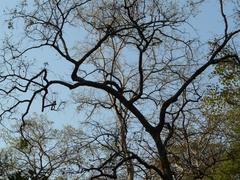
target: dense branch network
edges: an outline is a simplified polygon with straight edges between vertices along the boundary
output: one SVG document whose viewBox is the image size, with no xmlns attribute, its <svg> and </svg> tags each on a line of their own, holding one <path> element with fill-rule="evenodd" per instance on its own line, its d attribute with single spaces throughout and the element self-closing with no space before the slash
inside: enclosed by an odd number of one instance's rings
<svg viewBox="0 0 240 180">
<path fill-rule="evenodd" d="M 45 1 L 35 1 L 32 9 L 28 10 L 28 5 L 24 3 L 11 13 L 10 26 L 17 20 L 23 20 L 24 31 L 25 35 L 22 40 L 23 44 L 13 44 L 8 38 L 3 49 L 2 61 L 3 69 L 0 75 L 1 90 L 0 95 L 8 100 L 1 103 L 1 120 L 13 117 L 17 108 L 24 107 L 21 117 L 22 121 L 21 129 L 23 138 L 27 139 L 24 130 L 28 116 L 34 103 L 41 98 L 41 109 L 43 113 L 46 109 L 57 110 L 61 104 L 50 98 L 51 91 L 57 84 L 72 90 L 80 90 L 87 87 L 102 92 L 97 95 L 86 94 L 91 98 L 79 97 L 80 106 L 93 108 L 88 118 L 94 117 L 93 112 L 97 109 L 101 111 L 111 110 L 112 115 L 115 119 L 118 135 L 112 132 L 106 133 L 109 129 L 100 124 L 91 125 L 100 131 L 92 141 L 89 137 L 89 144 L 96 143 L 111 152 L 105 158 L 97 157 L 98 166 L 84 167 L 78 173 L 90 173 L 92 179 L 102 177 L 116 179 L 123 166 L 127 167 L 130 180 L 134 176 L 131 172 L 135 168 L 144 170 L 139 175 L 155 173 L 164 180 L 180 177 L 186 167 L 191 169 L 198 176 L 203 176 L 204 172 L 194 165 L 194 150 L 189 143 L 192 139 L 188 127 L 198 127 L 197 121 L 192 123 L 189 119 L 197 119 L 193 114 L 192 104 L 197 102 L 202 97 L 198 79 L 209 66 L 231 59 L 239 61 L 237 52 L 223 53 L 234 38 L 239 34 L 240 30 L 229 31 L 228 19 L 224 12 L 224 6 L 223 1 L 219 1 L 221 15 L 224 21 L 225 26 L 223 35 L 212 43 L 214 45 L 209 53 L 204 56 L 195 55 L 194 40 L 185 40 L 185 35 L 181 27 L 187 24 L 187 20 L 191 15 L 191 10 L 183 12 L 182 8 L 190 8 L 189 4 L 166 3 L 154 0 L 148 1 L 128 0 L 114 1 L 97 0 L 71 1 L 60 0 L 56 1 L 47 0 Z M 61 60 L 69 63 L 72 67 L 68 80 L 56 79 L 52 77 L 47 65 L 37 73 L 31 73 L 29 61 L 25 60 L 25 55 L 35 50 L 47 48 L 56 52 Z M 82 32 L 75 35 L 87 34 L 88 39 L 86 46 L 77 44 L 73 49 L 66 34 L 72 28 L 76 28 Z M 189 161 L 186 166 L 176 160 L 182 158 L 174 149 L 178 148 L 178 144 L 174 144 L 177 138 L 182 146 L 186 146 Z M 174 171 L 174 165 L 182 168 L 181 173 Z M 113 140 L 109 143 L 103 139 L 110 136 Z M 197 5 L 201 2 L 194 2 L 190 5 Z M 215 157 L 216 153 L 211 153 L 211 157 Z M 214 158 L 213 161 L 206 168 L 215 163 Z M 136 128 L 132 132 L 129 127 Z M 144 132 L 148 138 L 144 140 Z M 138 133 L 140 137 L 135 137 Z"/>
</svg>

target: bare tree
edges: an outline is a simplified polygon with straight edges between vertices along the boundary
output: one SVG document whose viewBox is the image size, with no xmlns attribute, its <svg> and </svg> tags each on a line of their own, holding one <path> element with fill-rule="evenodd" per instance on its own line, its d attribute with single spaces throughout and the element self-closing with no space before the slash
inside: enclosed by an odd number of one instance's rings
<svg viewBox="0 0 240 180">
<path fill-rule="evenodd" d="M 203 120 L 198 119 L 197 104 L 202 95 L 202 90 L 197 79 L 210 66 L 230 58 L 238 61 L 237 50 L 230 53 L 224 53 L 227 46 L 231 46 L 232 40 L 239 35 L 240 29 L 230 31 L 228 19 L 224 11 L 224 4 L 222 0 L 218 0 L 220 12 L 224 23 L 223 33 L 213 40 L 205 55 L 199 53 L 200 45 L 187 33 L 188 21 L 193 11 L 202 1 L 188 1 L 179 3 L 175 1 L 141 0 L 78 0 L 42 0 L 33 2 L 25 1 L 10 13 L 9 28 L 15 29 L 15 23 L 24 27 L 23 36 L 18 43 L 13 41 L 16 39 L 6 38 L 2 51 L 1 96 L 5 98 L 1 103 L 1 119 L 15 119 L 17 115 L 16 111 L 24 109 L 21 115 L 21 122 L 20 131 L 23 138 L 28 139 L 23 129 L 27 126 L 26 119 L 32 107 L 40 102 L 41 110 L 46 111 L 47 109 L 56 110 L 61 107 L 62 103 L 55 99 L 51 99 L 53 89 L 60 86 L 80 92 L 77 98 L 81 110 L 89 111 L 85 124 L 94 163 L 85 167 L 79 164 L 82 169 L 78 173 L 87 173 L 90 178 L 120 178 L 121 174 L 126 171 L 130 180 L 134 177 L 147 178 L 150 171 L 165 180 L 181 178 L 181 172 L 174 167 L 178 166 L 177 159 L 182 161 L 178 168 L 185 169 L 183 162 L 188 162 L 194 173 L 202 172 L 201 166 L 196 165 L 197 161 L 191 159 L 194 152 L 194 143 L 202 141 L 194 138 L 200 134 L 193 132 L 200 127 Z M 27 58 L 30 54 L 42 49 L 48 52 L 53 51 L 61 61 L 70 64 L 72 68 L 68 73 L 68 77 L 61 78 L 53 77 L 52 71 L 57 71 L 57 69 L 50 70 L 47 66 L 51 61 L 47 62 L 39 71 L 32 68 L 31 63 Z M 181 147 L 187 152 L 186 156 L 174 149 Z M 112 119 L 107 121 L 101 118 L 100 114 L 107 116 Z M 79 32 L 71 38 L 69 33 L 74 30 Z M 72 44 L 74 38 L 79 38 L 76 44 Z M 85 39 L 80 36 L 86 35 Z M 191 134 L 195 135 L 192 139 Z"/>
</svg>

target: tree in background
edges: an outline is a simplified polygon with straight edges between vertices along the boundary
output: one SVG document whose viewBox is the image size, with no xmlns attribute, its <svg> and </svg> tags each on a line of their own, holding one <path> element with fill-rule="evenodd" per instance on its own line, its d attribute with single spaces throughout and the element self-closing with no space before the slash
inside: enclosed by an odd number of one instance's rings
<svg viewBox="0 0 240 180">
<path fill-rule="evenodd" d="M 229 59 L 226 61 L 218 64 L 215 68 L 211 76 L 216 76 L 220 79 L 214 85 L 209 88 L 208 93 L 203 99 L 203 104 L 205 108 L 204 114 L 208 121 L 209 125 L 219 137 L 217 138 L 222 138 L 224 146 L 224 151 L 221 155 L 219 160 L 223 161 L 216 164 L 211 170 L 212 176 L 216 179 L 238 179 L 240 176 L 240 158 L 239 154 L 240 142 L 239 140 L 240 136 L 240 83 L 240 62 L 233 59 Z M 230 51 L 229 49 L 226 50 Z"/>
<path fill-rule="evenodd" d="M 21 137 L 20 143 L 29 150 L 29 143 L 34 134 L 29 127 L 29 117 L 34 107 L 38 107 L 43 112 L 60 110 L 64 102 L 57 98 L 52 98 L 55 89 L 64 88 L 72 91 L 79 111 L 85 113 L 81 118 L 80 123 L 83 128 L 84 139 L 71 133 L 68 140 L 77 138 L 79 149 L 84 149 L 84 161 L 68 162 L 77 165 L 77 169 L 62 171 L 69 177 L 73 175 L 87 179 L 126 179 L 126 173 L 129 180 L 134 178 L 147 179 L 162 179 L 166 180 L 209 177 L 208 170 L 215 164 L 215 158 L 221 154 L 224 145 L 207 125 L 211 121 L 206 121 L 200 114 L 200 101 L 204 89 L 201 85 L 200 77 L 208 67 L 221 63 L 229 59 L 238 61 L 238 47 L 232 51 L 226 51 L 227 47 L 233 47 L 233 42 L 238 40 L 240 30 L 238 25 L 232 30 L 229 24 L 231 20 L 225 13 L 223 0 L 217 1 L 219 5 L 219 14 L 223 20 L 223 27 L 222 34 L 216 35 L 210 46 L 202 45 L 196 38 L 189 35 L 189 19 L 193 16 L 194 10 L 205 1 L 194 1 L 178 2 L 174 1 L 144 0 L 51 0 L 29 1 L 25 0 L 9 13 L 11 17 L 8 23 L 9 30 L 19 30 L 16 38 L 6 37 L 2 51 L 0 81 L 1 85 L 0 94 L 2 99 L 0 117 L 2 121 L 20 119 L 19 130 Z M 48 159 L 41 162 L 51 164 L 55 161 L 41 151 L 44 142 L 38 142 L 41 138 L 37 136 L 36 140 L 38 145 L 35 153 L 41 157 L 46 155 Z M 238 16 L 238 7 L 235 3 L 234 15 Z M 51 55 L 42 62 L 44 52 Z M 44 176 L 51 176 L 50 172 L 42 171 Z M 70 151 L 73 146 L 66 146 L 66 151 Z M 64 146 L 69 143 L 60 139 Z M 47 126 L 43 123 L 43 133 Z M 49 66 L 56 61 L 54 68 Z M 65 156 L 71 159 L 71 153 Z M 35 160 L 29 159 L 29 165 Z M 35 64 L 30 58 L 36 59 Z M 18 27 L 23 27 L 22 33 Z M 67 128 L 66 133 L 72 130 Z"/>
<path fill-rule="evenodd" d="M 71 173 L 77 172 L 79 169 L 79 165 L 84 159 L 83 154 L 87 154 L 88 148 L 85 147 L 89 145 L 84 142 L 85 137 L 81 130 L 78 130 L 70 126 L 66 126 L 61 130 L 54 129 L 51 122 L 42 117 L 37 117 L 35 116 L 30 119 L 26 120 L 24 129 L 21 133 L 23 134 L 4 131 L 1 133 L 8 147 L 1 151 L 1 156 L 3 164 L 3 170 L 1 174 L 1 178 L 17 178 L 43 180 L 52 177 L 58 178 L 65 177 L 65 172 L 70 172 L 67 177 L 71 177 Z M 16 124 L 15 129 L 19 129 Z M 73 176 L 76 178 L 79 176 Z"/>
</svg>

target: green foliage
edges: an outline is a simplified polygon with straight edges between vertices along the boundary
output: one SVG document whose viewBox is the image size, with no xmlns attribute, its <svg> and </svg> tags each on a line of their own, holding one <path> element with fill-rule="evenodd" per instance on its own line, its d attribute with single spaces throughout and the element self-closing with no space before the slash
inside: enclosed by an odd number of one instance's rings
<svg viewBox="0 0 240 180">
<path fill-rule="evenodd" d="M 25 121 L 25 123 L 21 133 L 9 133 L 7 130 L 3 131 L 7 136 L 2 136 L 8 147 L 1 149 L 0 154 L 0 168 L 2 172 L 0 172 L 4 178 L 8 177 L 9 178 L 22 180 L 27 179 L 38 180 L 36 179 L 46 180 L 48 179 L 50 173 L 52 177 L 57 177 L 62 178 L 58 175 L 63 173 L 61 171 L 65 171 L 66 167 L 74 171 L 75 164 L 81 164 L 82 155 L 81 151 L 85 151 L 81 147 L 81 143 L 83 139 L 83 135 L 82 131 L 70 126 L 67 126 L 62 129 L 56 129 L 52 127 L 52 122 L 48 120 L 43 116 L 33 116 Z M 21 127 L 21 123 L 17 123 L 19 124 L 14 125 L 17 130 Z"/>
<path fill-rule="evenodd" d="M 222 155 L 221 159 L 211 169 L 211 178 L 218 180 L 234 180 L 240 178 L 240 153 L 239 155 L 240 147 L 240 65 L 232 60 L 228 62 L 222 62 L 217 65 L 214 70 L 211 76 L 214 77 L 218 77 L 218 82 L 208 90 L 208 94 L 203 98 L 203 113 L 207 120 L 209 124 L 214 124 L 214 126 L 218 132 L 226 142 L 226 151 Z"/>
<path fill-rule="evenodd" d="M 23 176 L 21 172 L 16 172 L 16 173 L 8 177 L 9 180 L 28 180 L 29 178 Z"/>
<path fill-rule="evenodd" d="M 28 148 L 28 143 L 26 139 L 20 138 L 18 144 L 19 149 L 23 150 L 27 148 Z"/>
</svg>

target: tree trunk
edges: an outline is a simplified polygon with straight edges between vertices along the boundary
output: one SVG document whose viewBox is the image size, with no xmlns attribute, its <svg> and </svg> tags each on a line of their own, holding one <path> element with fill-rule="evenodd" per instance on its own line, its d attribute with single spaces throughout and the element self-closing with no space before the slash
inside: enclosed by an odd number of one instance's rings
<svg viewBox="0 0 240 180">
<path fill-rule="evenodd" d="M 160 135 L 161 134 L 158 134 L 153 137 L 153 138 L 156 144 L 158 152 L 160 159 L 160 168 L 162 172 L 163 180 L 173 180 L 173 174 L 171 170 L 170 164 L 168 159 L 166 149 L 161 140 Z"/>
<path fill-rule="evenodd" d="M 130 158 L 127 162 L 126 160 L 127 172 L 127 180 L 133 180 L 134 178 L 134 169 L 133 164 L 131 159 Z M 123 133 L 119 132 L 121 133 L 121 138 L 120 143 L 121 141 L 122 151 L 124 152 L 125 158 L 127 158 L 128 160 L 129 156 L 129 153 L 127 149 L 126 139 L 126 135 L 124 131 Z"/>
<path fill-rule="evenodd" d="M 119 115 L 118 113 L 118 119 L 119 121 L 118 126 L 120 134 L 120 140 L 119 138 L 120 144 L 120 148 L 122 149 L 120 149 L 124 154 L 125 158 L 128 159 L 130 156 L 130 154 L 129 154 L 127 145 L 126 140 L 126 134 L 127 136 L 126 128 L 127 130 L 125 119 L 123 115 Z M 131 159 L 130 159 L 126 161 L 127 178 L 125 179 L 129 180 L 133 180 L 134 178 L 134 167 Z"/>
</svg>

